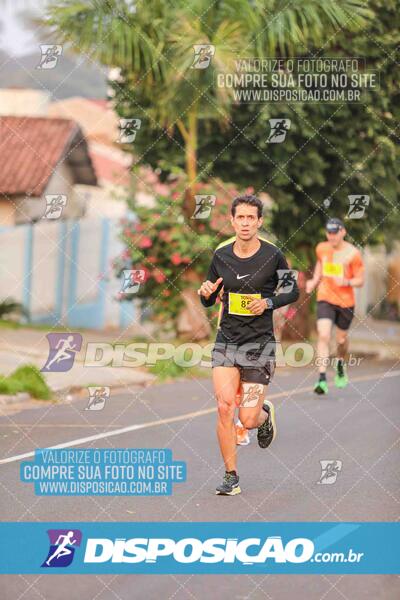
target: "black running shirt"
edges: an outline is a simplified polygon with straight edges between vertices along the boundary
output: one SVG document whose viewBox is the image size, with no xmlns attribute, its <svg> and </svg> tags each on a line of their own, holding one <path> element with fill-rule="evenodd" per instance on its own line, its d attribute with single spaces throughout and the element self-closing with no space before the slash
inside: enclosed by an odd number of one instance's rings
<svg viewBox="0 0 400 600">
<path fill-rule="evenodd" d="M 272 310 L 268 308 L 260 315 L 237 314 L 241 298 L 236 294 L 260 294 L 262 298 L 271 298 L 274 309 L 294 302 L 300 297 L 296 281 L 290 291 L 275 294 L 281 274 L 277 270 L 289 270 L 286 259 L 279 248 L 264 238 L 258 236 L 261 245 L 258 251 L 248 258 L 239 258 L 233 251 L 233 246 L 236 238 L 232 237 L 219 245 L 215 250 L 206 279 L 214 283 L 220 277 L 224 278 L 215 292 L 207 299 L 200 295 L 202 304 L 206 307 L 213 306 L 223 285 L 224 291 L 220 311 L 217 337 L 216 342 L 232 343 L 240 345 L 251 342 L 263 344 L 274 340 Z"/>
</svg>

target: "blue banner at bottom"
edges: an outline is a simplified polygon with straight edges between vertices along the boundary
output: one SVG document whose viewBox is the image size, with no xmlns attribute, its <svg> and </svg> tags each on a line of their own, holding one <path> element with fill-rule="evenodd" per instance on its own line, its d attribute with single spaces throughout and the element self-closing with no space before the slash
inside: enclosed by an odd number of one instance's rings
<svg viewBox="0 0 400 600">
<path fill-rule="evenodd" d="M 399 574 L 400 558 L 400 523 L 365 522 L 361 523 L 259 522 L 218 522 L 177 523 L 155 522 L 146 523 L 118 522 L 56 522 L 50 523 L 9 522 L 0 524 L 1 553 L 0 570 L 1 574 L 125 574 L 130 573 L 153 574 L 261 574 L 266 573 L 287 574 Z"/>
</svg>

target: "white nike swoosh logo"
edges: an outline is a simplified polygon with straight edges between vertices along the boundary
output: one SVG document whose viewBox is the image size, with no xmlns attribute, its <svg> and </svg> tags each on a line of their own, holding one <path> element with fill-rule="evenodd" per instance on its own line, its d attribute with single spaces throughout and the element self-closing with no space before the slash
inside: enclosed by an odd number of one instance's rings
<svg viewBox="0 0 400 600">
<path fill-rule="evenodd" d="M 248 276 L 251 274 L 249 274 L 241 276 L 237 275 L 237 279 L 240 279 Z"/>
</svg>

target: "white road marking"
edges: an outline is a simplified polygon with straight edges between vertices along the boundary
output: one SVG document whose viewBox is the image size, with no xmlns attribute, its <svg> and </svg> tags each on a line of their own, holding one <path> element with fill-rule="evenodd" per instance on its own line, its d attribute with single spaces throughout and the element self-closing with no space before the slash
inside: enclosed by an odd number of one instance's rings
<svg viewBox="0 0 400 600">
<path fill-rule="evenodd" d="M 71 447 L 97 440 L 111 437 L 134 431 L 140 430 L 151 427 L 163 425 L 169 423 L 173 423 L 202 416 L 216 412 L 216 407 L 212 408 L 184 414 L 168 418 L 125 427 L 111 431 L 76 439 L 71 441 L 52 446 L 45 448 L 54 449 L 58 449 Z M 275 399 L 284 396 L 296 395 L 313 390 L 313 385 L 308 387 L 298 388 L 293 391 L 289 390 L 269 395 L 267 399 Z M 361 376 L 357 378 L 353 378 L 352 382 L 372 380 L 376 380 L 380 375 L 385 378 L 399 376 L 400 370 L 390 371 L 384 374 L 377 373 L 372 375 Z M 23 459 L 33 457 L 36 451 L 31 451 L 23 454 L 17 455 L 0 460 L 0 465 L 18 461 Z"/>
</svg>

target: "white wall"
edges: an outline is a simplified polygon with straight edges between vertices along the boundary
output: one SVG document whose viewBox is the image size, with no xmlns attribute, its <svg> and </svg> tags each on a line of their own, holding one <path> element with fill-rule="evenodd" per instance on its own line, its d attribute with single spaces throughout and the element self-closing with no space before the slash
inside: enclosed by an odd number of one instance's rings
<svg viewBox="0 0 400 600">
<path fill-rule="evenodd" d="M 0 230 L 0 300 L 9 297 L 22 303 L 24 299 L 24 287 L 27 283 L 28 272 L 26 271 L 25 256 L 29 228 L 33 228 L 32 278 L 30 300 L 31 316 L 36 317 L 51 313 L 56 309 L 57 287 L 61 285 L 59 267 L 59 261 L 62 245 L 62 229 L 60 220 L 49 221 L 39 221 L 33 225 L 21 225 Z M 92 302 L 98 298 L 100 278 L 100 263 L 102 232 L 102 219 L 81 219 L 79 223 L 80 233 L 79 238 L 77 263 L 77 304 Z M 117 239 L 119 227 L 117 220 L 110 222 L 108 250 L 104 274 L 106 278 L 105 311 L 105 327 L 120 327 L 120 304 L 115 298 L 120 288 L 120 281 L 114 277 L 111 260 L 117 256 L 123 247 Z M 62 324 L 67 324 L 67 310 L 71 283 L 69 279 L 72 256 L 72 240 L 71 231 L 76 221 L 63 221 L 66 229 L 65 238 L 65 259 L 63 297 Z"/>
<path fill-rule="evenodd" d="M 19 228 L 10 228 L 0 232 L 0 289 L 1 299 L 9 297 L 21 303 L 23 298 L 24 272 L 24 254 L 26 235 L 26 231 L 24 227 Z"/>
<path fill-rule="evenodd" d="M 62 218 L 75 218 L 82 215 L 82 210 L 75 196 L 73 181 L 71 170 L 66 164 L 62 163 L 56 167 L 56 168 L 48 183 L 47 187 L 41 197 L 32 197 L 22 196 L 16 199 L 15 224 L 26 223 L 35 220 L 42 220 L 45 213 L 46 209 L 46 194 L 66 195 L 67 199 L 66 205 L 63 210 Z M 45 221 L 51 221 L 51 219 L 43 219 Z"/>
<path fill-rule="evenodd" d="M 77 285 L 77 297 L 80 302 L 87 302 L 92 301 L 96 298 L 98 291 L 99 276 L 100 274 L 99 267 L 101 248 L 101 241 L 102 225 L 100 219 L 80 219 L 79 251 Z"/>
<path fill-rule="evenodd" d="M 388 258 L 384 245 L 371 247 L 367 245 L 362 252 L 365 268 L 365 282 L 363 288 L 356 288 L 355 292 L 356 298 L 356 313 L 359 317 L 363 317 L 367 315 L 368 306 L 378 304 L 382 301 L 387 293 L 387 270 Z"/>
<path fill-rule="evenodd" d="M 48 107 L 51 94 L 42 90 L 28 89 L 0 89 L 0 115 L 25 116 L 46 116 L 48 111 Z"/>
<path fill-rule="evenodd" d="M 119 219 L 126 215 L 126 191 L 124 188 L 115 186 L 111 184 L 104 187 L 92 186 L 88 186 L 80 184 L 75 184 L 74 189 L 76 198 L 81 203 L 84 208 L 84 214 L 86 218 L 96 218 L 107 217 L 113 219 Z"/>
<path fill-rule="evenodd" d="M 33 248 L 32 273 L 31 302 L 31 310 L 32 314 L 38 314 L 52 312 L 55 308 L 55 299 L 58 270 L 59 247 L 60 242 L 59 225 L 58 221 L 50 222 L 39 222 L 34 225 Z"/>
<path fill-rule="evenodd" d="M 76 218 L 81 216 L 82 214 L 80 203 L 76 200 L 74 188 L 74 182 L 71 169 L 65 162 L 58 165 L 50 179 L 45 190 L 45 194 L 65 194 L 67 197 L 67 202 L 63 212 L 63 218 Z"/>
</svg>

